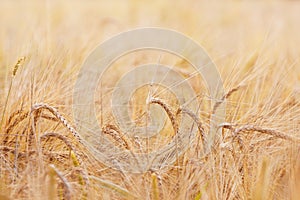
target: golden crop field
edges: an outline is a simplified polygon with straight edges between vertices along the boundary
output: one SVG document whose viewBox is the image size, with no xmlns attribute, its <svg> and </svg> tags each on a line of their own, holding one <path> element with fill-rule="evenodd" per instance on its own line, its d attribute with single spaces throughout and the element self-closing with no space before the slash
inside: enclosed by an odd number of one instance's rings
<svg viewBox="0 0 300 200">
<path fill-rule="evenodd" d="M 195 199 L 255 199 L 299 199 L 300 183 L 300 62 L 300 1 L 295 1 L 199 0 L 109 0 L 64 0 L 0 0 L 0 184 L 0 199 Z M 138 40 L 159 41 L 173 47 L 172 38 L 168 39 L 150 34 L 130 40 L 124 40 L 98 52 L 97 63 L 90 61 L 91 55 L 99 45 L 122 32 L 144 27 L 152 27 L 178 31 L 199 44 L 216 68 L 222 80 L 224 92 L 217 100 L 210 91 L 203 74 L 198 75 L 190 62 L 169 52 L 146 48 L 123 55 L 116 60 L 98 77 L 93 77 L 93 71 L 85 73 L 81 71 L 85 63 L 97 66 L 115 50 Z M 165 73 L 166 80 L 181 79 L 186 85 L 179 87 L 181 83 L 168 86 L 158 84 L 164 81 L 160 73 Z M 78 79 L 81 75 L 85 77 L 81 83 L 91 87 L 76 94 Z M 77 103 L 89 97 L 92 91 L 93 105 Z M 156 81 L 135 87 L 129 84 L 145 80 Z M 190 93 L 186 88 L 192 89 L 196 98 L 186 98 Z M 168 154 L 160 150 L 173 143 Z M 185 106 L 196 104 L 198 108 L 187 110 Z M 225 114 L 224 119 L 217 115 L 218 109 Z M 95 120 L 90 117 L 90 112 L 95 113 Z M 185 134 L 191 134 L 187 144 Z M 213 125 L 215 116 L 219 123 Z"/>
</svg>

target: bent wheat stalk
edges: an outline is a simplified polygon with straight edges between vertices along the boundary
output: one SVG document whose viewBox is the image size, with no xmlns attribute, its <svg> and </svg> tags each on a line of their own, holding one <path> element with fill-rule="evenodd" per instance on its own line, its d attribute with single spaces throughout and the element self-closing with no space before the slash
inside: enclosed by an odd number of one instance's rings
<svg viewBox="0 0 300 200">
<path fill-rule="evenodd" d="M 244 132 L 248 132 L 253 131 L 258 132 L 276 137 L 276 138 L 280 138 L 284 140 L 287 140 L 293 142 L 300 142 L 300 138 L 295 137 L 279 131 L 274 129 L 266 128 L 261 127 L 253 125 L 247 125 L 241 126 L 238 128 L 234 128 L 236 125 L 228 123 L 224 123 L 218 126 L 221 128 L 224 128 L 233 131 L 234 135 L 234 137 L 237 137 L 238 134 Z"/>
</svg>

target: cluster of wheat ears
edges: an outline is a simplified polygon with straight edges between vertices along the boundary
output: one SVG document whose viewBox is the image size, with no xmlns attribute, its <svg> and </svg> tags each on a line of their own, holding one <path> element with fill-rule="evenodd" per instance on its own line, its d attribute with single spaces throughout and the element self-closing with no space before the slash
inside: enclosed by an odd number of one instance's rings
<svg viewBox="0 0 300 200">
<path fill-rule="evenodd" d="M 85 3 L 79 1 L 73 2 L 32 1 L 18 3 L 7 1 L 0 2 L 0 26 L 4 28 L 0 35 L 0 182 L 0 199 L 202 199 L 299 199 L 300 183 L 300 159 L 299 155 L 300 133 L 300 96 L 299 39 L 300 30 L 298 24 L 300 5 L 294 2 L 258 3 L 231 1 L 226 4 L 218 2 L 179 1 L 176 5 L 170 1 L 154 1 L 151 5 L 147 2 L 134 0 L 121 2 L 89 1 Z M 105 91 L 105 95 L 95 97 L 95 104 L 100 106 L 99 119 L 103 135 L 119 148 L 134 154 L 159 148 L 178 133 L 182 117 L 189 117 L 197 127 L 197 135 L 183 154 L 177 157 L 175 163 L 163 163 L 163 167 L 140 173 L 132 173 L 125 170 L 113 168 L 101 162 L 82 137 L 72 116 L 72 101 L 73 89 L 80 67 L 91 50 L 102 41 L 112 35 L 137 26 L 160 26 L 175 29 L 191 36 L 206 48 L 217 67 L 224 82 L 225 94 L 215 105 L 211 105 L 209 94 L 200 77 L 190 77 L 191 67 L 183 60 L 175 60 L 169 55 L 147 51 L 130 55 L 119 62 L 114 63 L 104 77 L 105 88 L 110 88 L 126 70 L 124 66 L 137 66 L 142 63 L 157 62 L 158 56 L 161 64 L 175 62 L 173 69 L 186 78 L 197 94 L 197 100 L 200 104 L 198 111 L 189 110 L 173 102 L 166 93 L 148 98 L 146 106 L 158 106 L 166 118 L 166 123 L 161 134 L 151 141 L 144 141 L 140 138 L 127 135 L 115 122 L 109 109 L 109 92 Z M 210 128 L 211 117 L 224 101 L 227 103 L 225 121 L 218 125 L 219 135 L 208 154 L 203 154 Z M 137 120 L 143 111 L 144 105 L 131 112 Z M 134 95 L 141 99 L 148 95 L 141 90 Z"/>
</svg>

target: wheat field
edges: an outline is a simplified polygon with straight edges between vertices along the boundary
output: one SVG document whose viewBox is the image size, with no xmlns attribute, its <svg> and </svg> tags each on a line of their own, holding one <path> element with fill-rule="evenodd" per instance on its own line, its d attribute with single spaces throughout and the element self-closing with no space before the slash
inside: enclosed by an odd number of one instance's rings
<svg viewBox="0 0 300 200">
<path fill-rule="evenodd" d="M 300 159 L 299 155 L 300 131 L 300 25 L 300 1 L 215 1 L 179 0 L 175 1 L 161 0 L 146 1 L 142 0 L 83 1 L 33 0 L 0 0 L 0 118 L 0 199 L 205 199 L 300 199 Z M 97 108 L 97 118 L 101 124 L 103 134 L 119 148 L 136 153 L 158 149 L 167 144 L 177 131 L 180 120 L 185 112 L 197 125 L 197 133 L 186 152 L 165 167 L 140 173 L 132 173 L 125 170 L 112 168 L 99 160 L 95 152 L 89 150 L 87 144 L 81 142 L 72 111 L 73 91 L 79 71 L 85 60 L 95 47 L 116 34 L 139 27 L 161 27 L 176 30 L 190 37 L 203 47 L 217 67 L 225 87 L 226 112 L 225 121 L 218 125 L 221 134 L 214 144 L 211 152 L 203 157 L 205 138 L 209 132 L 211 118 L 217 105 L 211 105 L 210 95 L 201 77 L 189 78 L 191 66 L 183 60 L 167 53 L 147 50 L 126 55 L 112 65 L 103 76 L 103 85 L 97 86 L 95 101 Z M 113 88 L 118 79 L 134 66 L 150 62 L 174 65 L 174 70 L 188 80 L 197 94 L 197 99 L 200 103 L 199 111 L 193 112 L 182 109 L 172 93 L 162 92 L 148 103 L 162 111 L 165 122 L 162 132 L 151 141 L 142 141 L 142 138 L 128 136 L 118 125 L 109 106 L 112 96 L 110 90 L 104 92 L 102 88 Z M 131 113 L 138 126 L 146 125 L 143 114 L 147 107 L 144 103 L 150 90 L 146 87 L 135 90 Z M 158 87 L 158 91 L 166 91 Z"/>
</svg>

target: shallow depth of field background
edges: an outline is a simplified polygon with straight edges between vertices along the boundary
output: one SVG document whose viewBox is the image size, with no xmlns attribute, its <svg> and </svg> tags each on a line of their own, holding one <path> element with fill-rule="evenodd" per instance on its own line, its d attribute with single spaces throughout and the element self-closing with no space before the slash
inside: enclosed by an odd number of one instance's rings
<svg viewBox="0 0 300 200">
<path fill-rule="evenodd" d="M 17 1 L 1 0 L 0 5 L 0 115 L 1 119 L 0 144 L 0 199 L 188 199 L 298 199 L 297 193 L 300 189 L 299 139 L 300 135 L 300 62 L 300 1 L 204 1 L 188 0 L 168 1 L 164 0 L 142 1 L 137 0 L 87 1 Z M 238 142 L 231 139 L 232 131 L 224 128 L 221 140 L 209 157 L 204 159 L 198 156 L 202 149 L 197 144 L 202 142 L 198 138 L 186 153 L 166 170 L 136 174 L 111 169 L 96 160 L 69 132 L 50 112 L 44 111 L 38 114 L 29 113 L 35 103 L 45 103 L 54 107 L 72 124 L 72 99 L 73 87 L 80 68 L 85 59 L 97 45 L 114 35 L 131 28 L 153 26 L 174 29 L 194 39 L 204 48 L 215 63 L 222 77 L 226 92 L 238 87 L 228 98 L 226 121 L 239 127 L 250 124 L 266 129 L 275 130 L 292 139 L 251 130 L 239 133 L 243 143 L 241 148 Z M 162 63 L 175 64 L 179 73 L 188 73 L 187 63 L 167 55 L 162 57 L 160 52 L 144 52 L 128 56 L 115 65 L 115 69 L 105 76 L 106 84 L 114 83 L 122 71 L 122 66 L 134 66 L 142 63 L 157 62 L 160 57 Z M 203 102 L 199 116 L 203 121 L 204 131 L 209 129 L 209 118 L 212 111 L 209 102 L 209 95 L 203 86 L 194 82 L 193 86 L 201 95 L 198 100 Z M 98 116 L 105 122 L 111 121 L 112 115 L 107 111 Z M 12 76 L 15 65 L 24 55 L 26 61 L 20 61 L 16 75 Z M 42 138 L 39 136 L 51 132 L 57 133 L 56 137 Z M 80 161 L 65 142 L 66 140 L 80 155 Z M 107 102 L 107 110 L 109 101 L 95 98 L 103 103 Z M 167 133 L 172 132 L 170 122 L 168 128 Z M 57 135 L 64 136 L 65 141 L 59 139 Z M 169 105 L 175 109 L 177 103 Z M 140 91 L 141 99 L 144 94 Z"/>
</svg>

